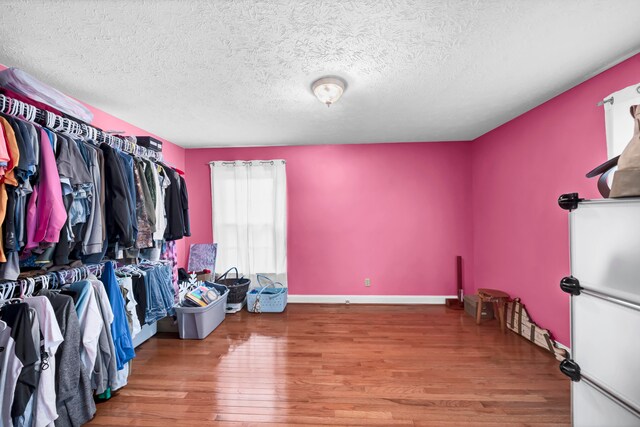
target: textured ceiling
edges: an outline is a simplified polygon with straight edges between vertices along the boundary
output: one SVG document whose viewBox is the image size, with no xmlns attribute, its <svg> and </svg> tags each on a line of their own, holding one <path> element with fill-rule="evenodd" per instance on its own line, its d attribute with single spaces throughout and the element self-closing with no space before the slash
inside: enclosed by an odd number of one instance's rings
<svg viewBox="0 0 640 427">
<path fill-rule="evenodd" d="M 185 147 L 463 140 L 475 138 L 582 81 L 597 71 L 640 49 L 640 0 L 359 0 L 199 1 L 0 0 L 0 64 L 17 66 L 66 93 Z M 310 88 L 312 81 L 326 75 L 339 75 L 347 81 L 345 95 L 329 109 L 314 98 Z"/>
</svg>

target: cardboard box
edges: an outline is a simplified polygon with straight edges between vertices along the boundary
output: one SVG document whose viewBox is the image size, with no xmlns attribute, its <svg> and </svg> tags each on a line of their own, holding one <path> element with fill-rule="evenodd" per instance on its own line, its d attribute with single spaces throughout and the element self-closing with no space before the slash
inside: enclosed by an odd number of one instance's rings
<svg viewBox="0 0 640 427">
<path fill-rule="evenodd" d="M 478 296 L 474 294 L 470 295 L 464 295 L 464 306 L 465 312 L 474 318 L 476 317 L 476 309 L 478 302 Z M 493 305 L 490 303 L 483 303 L 481 315 L 481 319 L 494 319 Z"/>
<path fill-rule="evenodd" d="M 210 282 L 212 283 L 214 279 L 214 274 L 212 273 L 197 273 L 196 278 L 197 276 L 197 280 L 206 282 Z"/>
<path fill-rule="evenodd" d="M 137 144 L 145 148 L 153 150 L 153 151 L 162 152 L 162 141 L 152 137 L 148 136 L 136 136 Z"/>
</svg>

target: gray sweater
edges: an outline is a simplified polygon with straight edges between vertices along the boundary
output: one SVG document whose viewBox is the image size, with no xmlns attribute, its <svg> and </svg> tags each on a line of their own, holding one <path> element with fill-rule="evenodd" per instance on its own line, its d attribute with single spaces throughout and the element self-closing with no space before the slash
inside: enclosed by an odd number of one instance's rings
<svg viewBox="0 0 640 427">
<path fill-rule="evenodd" d="M 56 354 L 56 405 L 59 417 L 55 422 L 55 427 L 75 427 L 83 425 L 92 419 L 96 411 L 89 375 L 81 362 L 80 355 L 80 343 L 81 339 L 80 326 L 73 301 L 71 297 L 46 290 L 42 290 L 39 294 L 47 297 L 50 301 L 53 308 L 64 339 Z"/>
</svg>

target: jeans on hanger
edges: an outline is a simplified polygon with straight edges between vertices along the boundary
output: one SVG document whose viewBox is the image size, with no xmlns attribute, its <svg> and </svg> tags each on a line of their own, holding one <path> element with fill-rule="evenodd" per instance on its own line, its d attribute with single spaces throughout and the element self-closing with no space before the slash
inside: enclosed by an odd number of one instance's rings
<svg viewBox="0 0 640 427">
<path fill-rule="evenodd" d="M 158 297 L 156 301 L 160 301 L 165 315 L 174 315 L 175 313 L 174 306 L 174 290 L 172 284 L 172 279 L 170 267 L 163 265 L 159 265 L 147 270 L 147 274 L 149 286 L 147 289 L 148 293 L 151 292 L 157 293 Z"/>
<path fill-rule="evenodd" d="M 163 295 L 163 299 L 168 315 L 175 315 L 174 303 L 175 305 L 175 291 L 173 285 L 173 280 L 171 267 L 166 265 L 156 267 L 156 275 L 160 284 L 160 287 Z"/>
<path fill-rule="evenodd" d="M 91 203 L 93 199 L 93 183 L 85 183 L 77 186 L 73 193 L 73 201 L 69 210 L 69 222 L 72 227 L 81 223 L 85 223 L 89 217 L 91 209 Z"/>
<path fill-rule="evenodd" d="M 143 272 L 144 276 L 147 300 L 146 303 L 145 324 L 151 324 L 167 316 L 167 312 L 163 301 L 163 297 L 161 292 L 155 281 L 152 277 L 151 270 Z"/>
</svg>

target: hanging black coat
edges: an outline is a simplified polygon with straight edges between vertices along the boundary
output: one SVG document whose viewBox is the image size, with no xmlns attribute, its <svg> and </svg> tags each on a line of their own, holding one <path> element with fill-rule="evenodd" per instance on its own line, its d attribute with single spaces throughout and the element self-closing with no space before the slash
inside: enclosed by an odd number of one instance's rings
<svg viewBox="0 0 640 427">
<path fill-rule="evenodd" d="M 129 201 L 128 200 L 128 189 L 125 179 L 125 172 L 123 169 L 117 153 L 113 148 L 108 145 L 103 143 L 100 147 L 104 155 L 104 163 L 105 175 L 103 178 L 107 184 L 105 187 L 105 210 L 107 234 L 109 243 L 119 243 L 126 247 L 131 247 L 135 244 L 133 226 L 131 221 Z"/>
<path fill-rule="evenodd" d="M 168 178 L 169 178 L 170 184 L 165 193 L 165 207 L 167 218 L 167 225 L 164 236 L 165 240 L 169 241 L 181 239 L 184 235 L 185 228 L 184 217 L 184 213 L 182 205 L 181 190 L 181 182 L 178 173 L 172 169 L 164 166 L 164 169 Z"/>
</svg>

